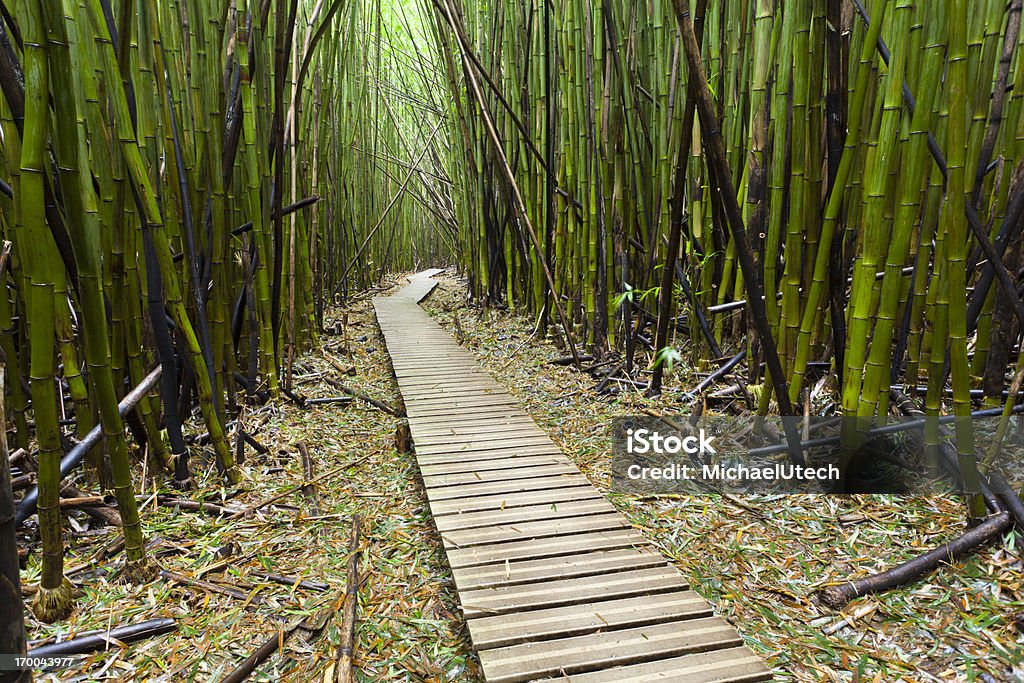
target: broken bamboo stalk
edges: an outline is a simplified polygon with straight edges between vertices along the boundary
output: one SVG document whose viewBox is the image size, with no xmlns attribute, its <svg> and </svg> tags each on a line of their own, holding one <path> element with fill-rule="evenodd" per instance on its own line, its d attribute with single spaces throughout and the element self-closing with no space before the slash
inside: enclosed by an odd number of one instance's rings
<svg viewBox="0 0 1024 683">
<path fill-rule="evenodd" d="M 175 508 L 188 511 L 195 511 L 204 512 L 219 516 L 224 516 L 236 514 L 240 510 L 211 503 L 202 502 L 168 496 L 162 494 L 156 496 L 156 502 L 159 506 L 164 507 Z M 147 502 L 153 499 L 153 495 L 137 495 L 136 500 L 140 502 Z"/>
<path fill-rule="evenodd" d="M 174 582 L 182 585 L 200 588 L 212 592 L 224 595 L 246 602 L 253 604 L 261 604 L 265 603 L 265 599 L 253 593 L 248 593 L 239 589 L 217 584 L 200 579 L 191 577 L 175 572 L 168 570 L 160 570 L 159 575 L 166 580 Z"/>
<path fill-rule="evenodd" d="M 254 569 L 249 572 L 261 578 L 281 584 L 294 586 L 318 592 L 326 592 L 330 587 L 326 584 L 282 575 L 257 569 Z"/>
<path fill-rule="evenodd" d="M 288 639 L 292 635 L 300 628 L 316 631 L 320 630 L 333 610 L 330 605 L 319 613 L 297 620 L 290 625 L 275 632 L 269 637 L 248 657 L 234 670 L 225 677 L 220 683 L 241 683 L 247 679 L 259 665 L 280 649 Z"/>
<path fill-rule="evenodd" d="M 884 591 L 920 578 L 939 567 L 944 562 L 949 563 L 992 539 L 1010 526 L 1010 515 L 1004 512 L 992 516 L 959 537 L 930 551 L 883 572 L 823 589 L 816 594 L 822 603 L 833 609 L 840 609 L 855 598 Z"/>
<path fill-rule="evenodd" d="M 61 498 L 60 503 L 60 509 L 94 508 L 102 506 L 110 506 L 113 501 L 104 496 L 93 495 L 91 496 L 82 496 Z"/>
<path fill-rule="evenodd" d="M 320 514 L 317 498 L 316 487 L 310 482 L 315 476 L 313 462 L 307 446 L 304 441 L 299 441 L 295 445 L 299 452 L 303 467 L 304 475 L 306 480 L 301 489 L 304 496 L 309 504 L 309 510 L 312 516 L 316 516 Z"/>
<path fill-rule="evenodd" d="M 78 506 L 88 515 L 108 526 L 118 527 L 122 527 L 122 519 L 116 505 L 109 505 L 113 501 L 107 500 L 107 505 L 100 505 Z M 92 498 L 94 496 L 88 495 L 73 485 L 66 483 L 60 488 L 61 503 L 61 507 L 64 507 L 64 501 L 68 500 Z"/>
<path fill-rule="evenodd" d="M 355 644 L 355 631 L 358 603 L 359 569 L 358 565 L 360 553 L 359 548 L 360 518 L 356 514 L 352 521 L 347 569 L 345 599 L 342 609 L 341 642 L 339 646 L 336 667 L 336 683 L 351 683 L 355 680 L 353 668 L 353 656 Z"/>
<path fill-rule="evenodd" d="M 245 517 L 263 508 L 273 504 L 293 493 L 300 490 L 307 484 L 313 484 L 363 462 L 371 456 L 369 454 L 332 469 L 310 480 L 298 485 L 290 487 L 279 493 L 271 497 L 253 505 L 238 511 L 228 517 L 231 519 Z"/>
<path fill-rule="evenodd" d="M 354 400 L 351 396 L 338 396 L 334 397 L 320 397 L 307 399 L 304 405 L 317 405 L 340 404 L 346 405 L 350 403 Z"/>
<path fill-rule="evenodd" d="M 92 631 L 62 642 L 43 645 L 28 651 L 28 657 L 51 657 L 78 654 L 84 654 L 107 649 L 120 643 L 129 643 L 157 636 L 177 630 L 177 624 L 173 618 L 157 618 L 130 625 L 116 627 L 108 630 Z"/>
<path fill-rule="evenodd" d="M 60 476 L 62 480 L 78 465 L 88 452 L 102 440 L 102 425 L 97 425 L 73 448 L 65 454 L 60 463 Z M 130 391 L 118 405 L 119 415 L 123 417 L 138 404 L 141 399 L 149 392 L 160 378 L 162 366 L 158 365 L 142 382 Z M 35 512 L 38 499 L 38 487 L 35 487 L 23 498 L 19 506 L 16 517 L 16 524 L 19 525 Z"/>
<path fill-rule="evenodd" d="M 354 390 L 328 377 L 323 378 L 327 383 L 346 394 L 353 397 L 361 400 L 395 417 L 404 417 L 399 411 L 384 403 L 366 395 L 361 392 Z"/>
</svg>

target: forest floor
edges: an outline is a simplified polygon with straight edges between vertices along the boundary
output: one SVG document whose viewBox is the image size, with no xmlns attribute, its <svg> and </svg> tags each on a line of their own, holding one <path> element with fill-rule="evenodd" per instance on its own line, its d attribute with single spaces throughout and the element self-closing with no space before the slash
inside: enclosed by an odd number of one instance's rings
<svg viewBox="0 0 1024 683">
<path fill-rule="evenodd" d="M 219 681 L 280 627 L 330 612 L 344 589 L 352 515 L 362 518 L 362 575 L 355 661 L 361 681 L 475 682 L 481 679 L 412 455 L 396 451 L 394 433 L 401 420 L 363 401 L 303 407 L 284 401 L 246 408 L 239 423 L 270 451 L 264 456 L 249 450 L 245 468 L 250 476 L 239 489 L 225 490 L 213 470 L 209 448 L 193 448 L 199 488 L 186 496 L 242 510 L 303 483 L 305 473 L 295 443 L 306 442 L 317 481 L 318 512 L 298 491 L 244 519 L 230 519 L 143 503 L 142 518 L 153 555 L 164 569 L 243 592 L 243 599 L 162 579 L 137 587 L 117 580 L 115 559 L 97 563 L 94 556 L 120 536 L 114 528 L 97 526 L 81 512 L 71 512 L 66 568 L 85 592 L 73 617 L 53 626 L 29 620 L 29 637 L 40 641 L 160 617 L 176 618 L 178 631 L 87 657 L 79 667 L 42 680 Z M 636 498 L 609 494 L 610 499 L 688 578 L 776 670 L 779 681 L 1016 681 L 1024 679 L 1024 588 L 1018 547 L 994 545 L 904 588 L 856 600 L 840 614 L 818 606 L 810 598 L 816 589 L 885 568 L 952 538 L 963 529 L 963 509 L 957 501 L 938 497 L 839 496 Z M 608 426 L 612 417 L 649 409 L 669 411 L 682 389 L 695 383 L 695 370 L 677 364 L 659 400 L 628 389 L 611 396 L 596 393 L 592 376 L 548 362 L 563 354 L 552 342 L 534 337 L 534 320 L 468 306 L 464 284 L 448 276 L 423 304 L 522 404 L 544 430 L 602 491 L 609 492 Z M 371 297 L 402 287 L 405 278 L 397 277 L 327 316 L 326 328 L 347 320 L 343 335 L 322 335 L 319 348 L 296 362 L 294 390 L 309 398 L 339 396 L 326 377 L 392 406 L 401 405 L 383 341 L 374 319 Z M 301 629 L 250 678 L 255 681 L 328 681 L 340 638 L 340 616 L 331 615 L 321 632 Z M 262 578 L 260 570 L 323 584 L 318 591 L 287 586 Z M 32 586 L 38 575 L 38 551 L 32 550 L 25 583 Z M 150 491 L 170 491 L 156 481 L 146 480 Z M 355 367 L 354 375 L 341 375 L 336 366 Z"/>
</svg>

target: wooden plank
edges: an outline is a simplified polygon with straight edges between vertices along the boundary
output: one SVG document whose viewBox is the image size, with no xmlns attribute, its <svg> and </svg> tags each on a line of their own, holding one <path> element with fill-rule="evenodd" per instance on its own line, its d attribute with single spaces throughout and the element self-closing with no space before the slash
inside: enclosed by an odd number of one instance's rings
<svg viewBox="0 0 1024 683">
<path fill-rule="evenodd" d="M 641 626 L 673 620 L 681 620 L 712 616 L 712 610 L 709 604 L 694 591 L 678 590 L 673 592 L 658 594 L 656 601 L 645 595 L 623 598 L 607 599 L 566 606 L 471 619 L 468 623 L 472 641 L 475 647 L 487 649 L 552 638 L 580 635 L 601 630 Z"/>
<path fill-rule="evenodd" d="M 501 460 L 512 458 L 540 455 L 563 455 L 553 444 L 542 444 L 533 446 L 505 448 L 485 451 L 477 451 L 423 455 L 417 456 L 417 462 L 423 466 L 439 464 L 485 462 L 496 459 Z"/>
<path fill-rule="evenodd" d="M 546 519 L 534 521 L 519 521 L 507 524 L 447 531 L 441 533 L 445 548 L 465 548 L 502 542 L 506 542 L 593 531 L 628 528 L 629 524 L 621 515 L 614 512 L 558 519 Z"/>
<path fill-rule="evenodd" d="M 658 658 L 732 647 L 742 643 L 728 623 L 717 617 L 704 618 L 611 631 L 479 651 L 479 655 L 488 683 L 519 683 L 538 678 L 581 673 Z"/>
<path fill-rule="evenodd" d="M 596 514 L 615 513 L 615 508 L 603 498 L 596 498 L 579 501 L 570 501 L 563 503 L 552 503 L 478 512 L 470 512 L 439 516 L 435 518 L 435 524 L 442 533 L 481 527 L 487 527 L 504 524 L 515 524 L 548 519 L 563 519 Z"/>
<path fill-rule="evenodd" d="M 448 463 L 433 465 L 420 465 L 420 472 L 424 476 L 511 469 L 541 465 L 569 464 L 568 460 L 560 454 L 549 454 L 536 456 L 512 457 L 484 461 L 467 460 L 462 462 Z"/>
<path fill-rule="evenodd" d="M 736 647 L 674 657 L 628 666 L 616 667 L 594 672 L 546 679 L 535 683 L 751 683 L 773 680 L 772 673 L 757 656 L 745 647 Z"/>
<path fill-rule="evenodd" d="M 580 471 L 567 461 L 563 463 L 523 467 L 506 470 L 491 470 L 423 476 L 424 485 L 429 488 L 455 486 L 480 482 L 497 482 L 528 478 L 575 474 Z"/>
<path fill-rule="evenodd" d="M 460 386 L 456 388 L 448 387 L 435 387 L 425 391 L 416 391 L 402 392 L 403 397 L 406 402 L 428 401 L 447 398 L 464 398 L 486 396 L 502 396 L 511 401 L 512 397 L 504 391 L 485 386 L 475 387 L 464 387 Z"/>
<path fill-rule="evenodd" d="M 574 486 L 562 488 L 537 490 L 528 488 L 520 492 L 500 492 L 496 494 L 444 500 L 434 499 L 429 503 L 434 516 L 486 510 L 496 510 L 536 504 L 548 504 L 576 500 L 603 498 L 598 491 L 589 486 Z"/>
<path fill-rule="evenodd" d="M 436 488 L 427 488 L 428 497 L 431 501 L 440 500 L 449 500 L 461 498 L 471 498 L 496 494 L 510 494 L 520 492 L 576 486 L 589 486 L 589 481 L 581 474 L 567 474 L 543 477 L 447 486 Z"/>
<path fill-rule="evenodd" d="M 509 562 L 519 560 L 540 559 L 573 554 L 589 550 L 594 551 L 647 545 L 647 541 L 632 528 L 609 531 L 602 531 L 498 544 L 462 549 L 452 549 L 448 551 L 449 564 L 454 568 Z"/>
<path fill-rule="evenodd" d="M 426 455 L 431 455 L 447 453 L 464 453 L 475 451 L 516 448 L 523 446 L 532 446 L 552 444 L 551 440 L 541 432 L 539 435 L 526 438 L 522 437 L 509 439 L 498 436 L 491 439 L 480 439 L 473 441 L 468 441 L 461 444 L 443 444 L 437 445 L 429 444 L 416 448 L 417 452 Z"/>
<path fill-rule="evenodd" d="M 472 418 L 459 414 L 455 414 L 442 418 L 431 419 L 429 422 L 416 420 L 410 421 L 410 426 L 414 433 L 420 430 L 434 430 L 463 427 L 477 427 L 483 424 L 499 426 L 504 425 L 518 425 L 526 423 L 536 424 L 522 413 L 518 412 L 492 418 L 482 422 L 477 416 Z"/>
<path fill-rule="evenodd" d="M 586 603 L 602 599 L 618 598 L 688 590 L 689 586 L 675 568 L 665 565 L 659 567 L 585 577 L 509 586 L 459 591 L 460 599 L 467 618 L 516 612 L 524 612 L 528 610 Z"/>
<path fill-rule="evenodd" d="M 516 408 L 512 406 L 494 406 L 483 408 L 475 409 L 471 412 L 476 420 L 489 420 L 493 418 L 508 417 L 513 417 L 521 415 L 521 412 Z M 450 415 L 452 411 L 443 411 L 427 414 L 417 411 L 415 415 L 409 415 L 410 418 L 422 419 L 433 421 L 434 418 L 442 418 Z"/>
<path fill-rule="evenodd" d="M 471 400 L 434 401 L 419 403 L 407 404 L 407 415 L 411 418 L 428 418 L 435 415 L 447 415 L 460 410 L 475 414 L 498 410 L 504 411 L 517 410 L 507 399 L 497 396 Z"/>
<path fill-rule="evenodd" d="M 547 435 L 536 426 L 523 426 L 512 429 L 489 430 L 485 428 L 467 432 L 454 434 L 448 433 L 440 433 L 414 436 L 415 442 L 421 447 L 442 445 L 459 446 L 466 443 L 500 441 L 516 441 L 524 439 L 542 438 L 549 439 Z"/>
<path fill-rule="evenodd" d="M 413 431 L 414 437 L 418 434 L 420 438 L 445 436 L 476 437 L 489 433 L 494 434 L 512 432 L 528 429 L 535 433 L 540 430 L 535 424 L 530 421 L 523 419 L 515 422 L 479 424 L 480 423 L 461 424 L 454 426 L 444 426 L 424 428 L 418 426 Z"/>
<path fill-rule="evenodd" d="M 426 432 L 418 429 L 416 433 L 420 435 L 421 441 L 443 439 L 455 439 L 449 442 L 462 443 L 492 436 L 504 438 L 514 438 L 522 436 L 535 436 L 539 434 L 547 438 L 548 436 L 542 429 L 535 424 L 501 425 L 482 425 L 478 424 L 473 426 L 465 425 L 457 427 L 445 427 Z"/>
<path fill-rule="evenodd" d="M 661 554 L 643 547 L 600 551 L 585 551 L 578 554 L 534 560 L 527 560 L 475 566 L 452 570 L 458 590 L 463 590 L 596 575 L 607 573 L 665 565 L 665 559 Z"/>
</svg>

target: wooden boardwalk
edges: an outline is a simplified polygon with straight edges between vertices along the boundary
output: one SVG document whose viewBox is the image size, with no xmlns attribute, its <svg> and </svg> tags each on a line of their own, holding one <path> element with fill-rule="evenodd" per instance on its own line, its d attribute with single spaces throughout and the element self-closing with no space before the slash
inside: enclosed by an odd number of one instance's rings
<svg viewBox="0 0 1024 683">
<path fill-rule="evenodd" d="M 471 636 L 488 682 L 557 681 L 576 683 L 620 683 L 649 681 L 730 682 L 771 680 L 771 673 L 726 621 L 713 615 L 712 607 L 689 588 L 684 578 L 620 515 L 509 395 L 417 303 L 433 289 L 432 270 L 413 276 L 410 284 L 394 296 L 373 300 L 404 401 L 418 461 L 434 520 L 441 536 Z"/>
</svg>

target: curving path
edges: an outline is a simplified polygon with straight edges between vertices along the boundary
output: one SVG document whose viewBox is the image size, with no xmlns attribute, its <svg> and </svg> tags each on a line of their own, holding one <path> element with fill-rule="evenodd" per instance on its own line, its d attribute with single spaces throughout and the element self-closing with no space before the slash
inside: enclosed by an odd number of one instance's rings
<svg viewBox="0 0 1024 683">
<path fill-rule="evenodd" d="M 434 270 L 417 274 L 398 294 L 373 300 L 405 405 L 418 463 L 437 528 L 441 535 L 471 637 L 489 683 L 560 681 L 564 683 L 637 683 L 649 681 L 740 682 L 771 680 L 771 672 L 706 601 L 689 589 L 686 580 L 619 514 L 510 396 L 418 304 L 436 285 Z"/>
</svg>

